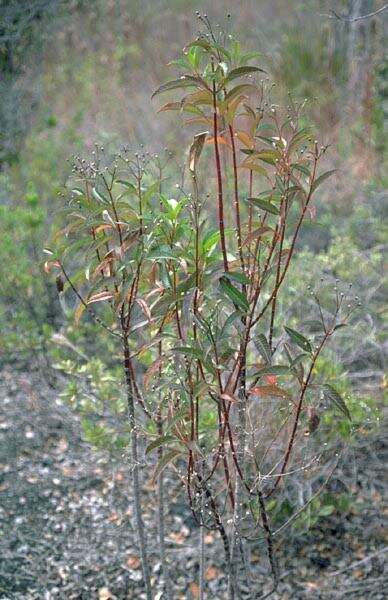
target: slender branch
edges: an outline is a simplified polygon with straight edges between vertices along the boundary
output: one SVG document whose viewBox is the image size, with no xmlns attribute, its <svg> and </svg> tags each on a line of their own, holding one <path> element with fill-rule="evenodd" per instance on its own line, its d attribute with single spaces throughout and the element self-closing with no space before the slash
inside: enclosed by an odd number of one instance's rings
<svg viewBox="0 0 388 600">
<path fill-rule="evenodd" d="M 63 266 L 62 262 L 58 260 L 59 265 L 66 280 L 69 284 L 71 288 L 87 311 L 96 323 L 97 323 L 110 333 L 110 334 L 120 338 L 122 338 L 122 335 L 112 329 L 102 321 L 90 307 L 81 295 L 71 280 Z"/>
<path fill-rule="evenodd" d="M 371 18 L 378 15 L 384 11 L 388 9 L 388 4 L 386 4 L 377 10 L 357 17 L 350 17 L 343 15 L 338 14 L 335 10 L 331 9 L 329 14 L 320 14 L 320 15 L 331 19 L 335 18 L 341 21 L 350 23 L 360 21 L 366 19 Z"/>
<path fill-rule="evenodd" d="M 229 132 L 231 141 L 232 149 L 233 174 L 234 184 L 234 202 L 236 225 L 238 251 L 242 270 L 245 271 L 244 258 L 242 248 L 241 220 L 240 217 L 240 206 L 239 201 L 238 180 L 237 163 L 236 154 L 236 149 L 234 137 L 234 131 L 231 123 L 229 126 Z"/>
<path fill-rule="evenodd" d="M 138 446 L 137 427 L 135 419 L 135 413 L 133 387 L 130 353 L 128 339 L 128 335 L 123 331 L 123 343 L 124 367 L 126 381 L 128 418 L 131 431 L 131 449 L 132 471 L 132 478 L 134 502 L 135 515 L 140 551 L 143 579 L 145 587 L 147 600 L 152 600 L 152 592 L 148 559 L 148 555 L 144 524 L 142 516 L 141 497 L 141 490 L 139 476 L 139 469 Z"/>
<path fill-rule="evenodd" d="M 297 407 L 293 426 L 281 471 L 277 477 L 271 491 L 267 494 L 267 498 L 272 494 L 278 485 L 283 475 L 284 474 L 290 458 L 294 443 L 301 413 L 304 399 L 316 362 L 320 353 L 330 334 L 329 332 L 326 332 L 321 341 L 312 358 L 308 373 L 302 387 Z"/>
<path fill-rule="evenodd" d="M 213 102 L 213 130 L 214 144 L 216 168 L 218 192 L 218 214 L 220 237 L 222 253 L 223 257 L 224 271 L 228 273 L 228 264 L 226 247 L 225 236 L 224 218 L 223 195 L 222 175 L 219 149 L 218 142 L 218 127 L 217 108 L 216 85 L 213 79 L 213 88 L 212 92 Z M 214 71 L 214 64 L 213 69 Z"/>
</svg>

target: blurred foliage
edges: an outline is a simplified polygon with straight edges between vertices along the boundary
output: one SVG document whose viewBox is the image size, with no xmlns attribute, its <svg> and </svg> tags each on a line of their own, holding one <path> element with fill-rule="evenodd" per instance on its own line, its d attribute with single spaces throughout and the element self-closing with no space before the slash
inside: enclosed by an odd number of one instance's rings
<svg viewBox="0 0 388 600">
<path fill-rule="evenodd" d="M 59 322 L 56 294 L 49 283 L 43 276 L 40 266 L 42 243 L 45 234 L 46 208 L 43 206 L 32 182 L 28 182 L 25 195 L 19 202 L 11 201 L 13 189 L 9 179 L 3 173 L 1 177 L 3 202 L 0 206 L 0 260 L 4 273 L 0 280 L 0 320 L 2 332 L 0 347 L 0 357 L 13 360 L 21 355 L 30 357 L 32 351 L 44 351 L 47 338 Z"/>
</svg>

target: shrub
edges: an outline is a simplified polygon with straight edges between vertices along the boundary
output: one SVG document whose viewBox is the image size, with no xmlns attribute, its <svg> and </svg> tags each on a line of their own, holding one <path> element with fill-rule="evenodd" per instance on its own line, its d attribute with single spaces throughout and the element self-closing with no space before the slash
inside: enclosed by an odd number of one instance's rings
<svg viewBox="0 0 388 600">
<path fill-rule="evenodd" d="M 172 598 L 164 542 L 164 473 L 174 463 L 182 473 L 189 507 L 201 530 L 200 589 L 203 598 L 204 582 L 203 534 L 206 528 L 218 531 L 223 544 L 230 599 L 239 596 L 245 545 L 265 541 L 275 591 L 279 579 L 273 539 L 314 503 L 322 516 L 332 511 L 315 499 L 336 465 L 341 439 L 324 413 L 340 415 L 342 421 L 351 423 L 350 411 L 333 378 L 326 380 L 320 369 L 322 352 L 335 334 L 350 323 L 357 305 L 350 288 L 342 292 L 338 285 L 319 281 L 301 292 L 297 302 L 314 302 L 315 321 L 302 318 L 300 323 L 285 320 L 286 277 L 298 251 L 297 240 L 305 222 L 314 214 L 318 189 L 334 171 L 323 172 L 319 166 L 327 148 L 319 145 L 310 127 L 300 127 L 301 106 L 295 103 L 283 110 L 273 102 L 271 84 L 256 63 L 257 53 L 244 53 L 235 37 L 215 33 L 206 17 L 200 16 L 206 31 L 186 47 L 183 56 L 171 64 L 178 69 L 178 77 L 162 85 L 153 95 L 177 93 L 160 111 L 177 111 L 188 127 L 199 126 L 188 151 L 187 171 L 174 187 L 168 153 L 162 158 L 142 150 L 134 154 L 127 149 L 109 159 L 98 145 L 89 161 L 75 156 L 65 226 L 54 236 L 45 270 L 55 269 L 58 292 L 75 297 L 74 316 L 76 325 L 86 315 L 120 346 L 126 387 L 126 418 L 116 439 L 103 417 L 105 405 L 124 421 L 123 404 L 117 384 L 96 360 L 84 368 L 98 374 L 97 400 L 79 393 L 74 383 L 70 393 L 83 412 L 95 415 L 84 423 L 87 436 L 98 444 L 119 440 L 119 446 L 129 437 L 135 515 L 146 595 L 152 597 L 149 557 L 142 513 L 142 492 L 139 466 L 144 443 L 147 460 L 155 456 L 153 479 L 158 485 L 158 519 L 161 560 L 167 597 Z M 312 480 L 318 472 L 322 479 L 310 498 L 274 532 L 270 517 L 287 489 L 292 491 L 301 479 Z M 69 363 L 66 370 L 78 375 L 81 368 Z"/>
</svg>

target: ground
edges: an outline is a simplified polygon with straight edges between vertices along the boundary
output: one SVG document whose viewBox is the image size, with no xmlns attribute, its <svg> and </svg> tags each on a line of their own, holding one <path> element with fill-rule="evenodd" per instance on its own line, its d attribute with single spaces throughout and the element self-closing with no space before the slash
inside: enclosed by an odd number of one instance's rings
<svg viewBox="0 0 388 600">
<path fill-rule="evenodd" d="M 55 387 L 49 385 L 39 370 L 29 371 L 6 367 L 0 373 L 0 598 L 20 600 L 82 599 L 119 600 L 142 598 L 141 575 L 132 523 L 132 505 L 125 457 L 112 458 L 103 453 L 96 453 L 82 438 L 80 425 L 76 416 L 59 401 Z M 281 581 L 274 600 L 341 599 L 385 599 L 388 593 L 388 580 L 385 562 L 387 548 L 383 530 L 384 464 L 384 445 L 380 434 L 372 434 L 355 447 L 352 465 L 357 466 L 353 479 L 353 506 L 346 516 L 332 515 L 317 528 L 302 536 L 286 535 L 279 550 Z M 197 553 L 190 543 L 198 537 L 197 528 L 186 507 L 180 490 L 169 487 L 169 522 L 168 552 L 173 568 L 174 599 L 196 600 L 198 589 L 194 580 L 187 577 L 197 570 Z M 225 596 L 225 583 L 222 573 L 222 553 L 212 534 L 206 536 L 207 572 L 207 599 L 222 600 Z M 257 556 L 258 591 L 269 589 L 266 564 Z M 151 541 L 156 539 L 153 522 L 153 503 L 148 502 L 145 516 L 148 536 Z M 156 545 L 151 543 L 153 554 L 153 580 L 159 582 L 159 568 Z M 144 492 L 151 495 L 152 489 L 148 483 Z"/>
</svg>

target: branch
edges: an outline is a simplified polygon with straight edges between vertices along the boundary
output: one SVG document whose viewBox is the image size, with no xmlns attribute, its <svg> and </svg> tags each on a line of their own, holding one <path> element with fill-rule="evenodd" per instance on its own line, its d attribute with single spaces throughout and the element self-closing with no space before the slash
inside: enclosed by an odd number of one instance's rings
<svg viewBox="0 0 388 600">
<path fill-rule="evenodd" d="M 332 19 L 336 18 L 341 21 L 351 23 L 370 18 L 376 16 L 384 11 L 388 8 L 388 4 L 385 4 L 384 6 L 374 12 L 368 13 L 364 15 L 356 17 L 351 17 L 340 15 L 334 10 L 330 10 L 330 14 L 319 14 L 322 16 Z"/>
<path fill-rule="evenodd" d="M 112 329 L 102 321 L 90 307 L 81 295 L 73 283 L 65 270 L 63 265 L 61 261 L 58 261 L 59 265 L 66 280 L 69 284 L 71 288 L 82 304 L 93 319 L 94 321 L 110 333 L 110 334 L 120 338 L 122 338 L 121 334 L 117 332 Z"/>
</svg>

